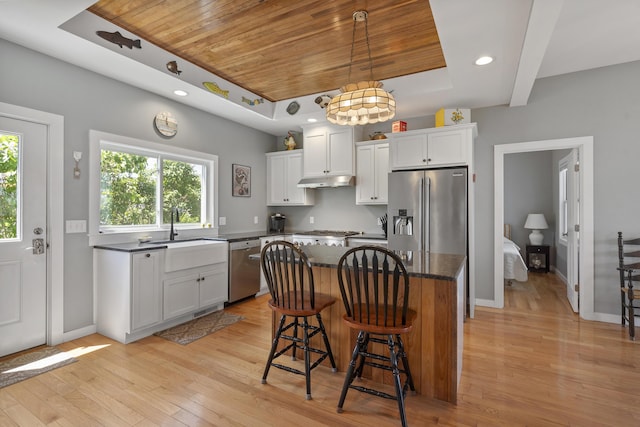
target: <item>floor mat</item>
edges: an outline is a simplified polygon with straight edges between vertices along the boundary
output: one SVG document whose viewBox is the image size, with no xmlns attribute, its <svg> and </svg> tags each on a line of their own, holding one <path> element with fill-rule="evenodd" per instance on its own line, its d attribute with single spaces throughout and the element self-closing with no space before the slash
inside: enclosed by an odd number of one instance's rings
<svg viewBox="0 0 640 427">
<path fill-rule="evenodd" d="M 66 353 L 61 351 L 54 347 L 45 347 L 45 348 L 22 354 L 6 361 L 0 362 L 0 388 L 8 386 L 35 376 L 69 364 L 78 360 Z"/>
<path fill-rule="evenodd" d="M 227 313 L 220 310 L 165 330 L 153 334 L 180 344 L 185 345 L 233 324 L 243 319 L 243 317 L 238 315 Z"/>
</svg>

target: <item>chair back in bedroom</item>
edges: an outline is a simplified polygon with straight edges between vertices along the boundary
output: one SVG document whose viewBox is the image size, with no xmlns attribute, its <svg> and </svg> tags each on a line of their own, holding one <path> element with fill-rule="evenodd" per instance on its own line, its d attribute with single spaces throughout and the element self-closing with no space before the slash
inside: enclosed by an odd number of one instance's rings
<svg viewBox="0 0 640 427">
<path fill-rule="evenodd" d="M 627 321 L 629 325 L 629 336 L 633 341 L 635 338 L 635 317 L 640 315 L 640 287 L 636 287 L 640 281 L 640 238 L 624 239 L 622 232 L 618 232 L 617 247 L 618 245 L 618 260 L 619 282 L 621 294 L 621 324 L 624 325 Z"/>
</svg>

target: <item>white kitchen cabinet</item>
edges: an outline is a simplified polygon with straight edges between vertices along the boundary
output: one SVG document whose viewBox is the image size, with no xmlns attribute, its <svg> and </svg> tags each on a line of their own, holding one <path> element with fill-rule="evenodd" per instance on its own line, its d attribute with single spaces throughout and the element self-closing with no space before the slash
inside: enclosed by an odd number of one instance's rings
<svg viewBox="0 0 640 427">
<path fill-rule="evenodd" d="M 304 141 L 303 145 L 305 154 L 304 159 L 303 173 L 304 177 L 339 176 L 350 175 L 354 175 L 354 129 L 350 126 L 336 128 L 329 126 L 319 126 L 321 127 L 304 128 Z"/>
<path fill-rule="evenodd" d="M 155 251 L 149 251 L 144 253 L 135 253 L 131 256 L 132 262 L 132 308 L 131 312 L 132 320 L 132 330 L 137 330 L 141 328 L 155 324 L 161 319 L 162 315 L 160 302 L 162 297 L 160 286 L 160 272 L 161 252 Z"/>
<path fill-rule="evenodd" d="M 153 333 L 153 328 L 162 322 L 162 305 L 161 266 L 164 261 L 164 253 L 163 249 L 140 252 L 131 252 L 94 249 L 94 278 L 96 282 L 97 296 L 97 332 L 123 343 L 127 343 Z"/>
<path fill-rule="evenodd" d="M 164 292 L 163 317 L 166 320 L 197 311 L 216 304 L 223 304 L 228 299 L 228 266 L 226 262 L 196 268 L 167 273 L 163 282 Z"/>
<path fill-rule="evenodd" d="M 463 165 L 471 163 L 472 146 L 477 130 L 475 123 L 472 124 L 417 130 L 390 134 L 390 142 L 391 150 L 390 154 L 392 170 Z"/>
<path fill-rule="evenodd" d="M 314 189 L 309 189 L 296 187 L 303 175 L 303 150 L 290 150 L 288 151 L 275 152 L 266 154 L 267 164 L 267 206 L 273 206 L 296 205 L 314 205 Z"/>
<path fill-rule="evenodd" d="M 356 143 L 356 204 L 388 204 L 388 173 L 390 172 L 389 161 L 389 143 L 367 143 Z"/>
<path fill-rule="evenodd" d="M 162 246 L 140 251 L 94 248 L 94 280 L 97 292 L 97 332 L 125 344 L 192 319 L 196 315 L 222 308 L 228 297 L 228 243 L 220 241 L 170 243 L 168 249 Z"/>
</svg>

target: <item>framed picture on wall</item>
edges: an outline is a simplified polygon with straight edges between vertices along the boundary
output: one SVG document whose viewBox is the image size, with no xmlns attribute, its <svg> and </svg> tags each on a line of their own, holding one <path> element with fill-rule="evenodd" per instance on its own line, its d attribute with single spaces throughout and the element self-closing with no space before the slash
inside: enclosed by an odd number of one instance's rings
<svg viewBox="0 0 640 427">
<path fill-rule="evenodd" d="M 232 164 L 232 196 L 241 197 L 251 197 L 251 169 L 249 166 L 245 166 L 236 164 Z"/>
</svg>

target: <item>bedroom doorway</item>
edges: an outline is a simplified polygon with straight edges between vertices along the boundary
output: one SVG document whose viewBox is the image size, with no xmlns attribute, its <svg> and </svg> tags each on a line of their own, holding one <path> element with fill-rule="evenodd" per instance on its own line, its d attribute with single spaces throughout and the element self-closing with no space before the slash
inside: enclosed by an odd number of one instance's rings
<svg viewBox="0 0 640 427">
<path fill-rule="evenodd" d="M 578 184 L 580 205 L 577 223 L 580 224 L 580 251 L 576 251 L 577 255 L 576 260 L 577 272 L 581 280 L 578 295 L 580 317 L 590 320 L 594 317 L 593 295 L 594 291 L 593 262 L 594 258 L 593 225 L 593 137 L 570 138 L 498 145 L 494 146 L 494 303 L 496 308 L 504 308 L 504 267 L 503 244 L 504 206 L 504 157 L 508 154 L 555 150 L 576 149 L 580 160 L 580 171 Z"/>
</svg>

